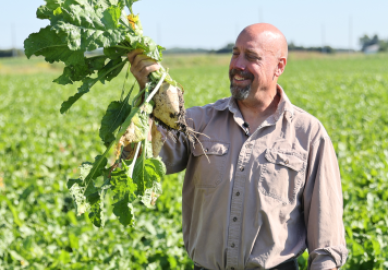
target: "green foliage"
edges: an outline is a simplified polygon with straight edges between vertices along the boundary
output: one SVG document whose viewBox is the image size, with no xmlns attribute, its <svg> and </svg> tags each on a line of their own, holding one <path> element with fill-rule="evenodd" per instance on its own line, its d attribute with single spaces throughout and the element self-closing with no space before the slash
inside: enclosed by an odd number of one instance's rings
<svg viewBox="0 0 388 270">
<path fill-rule="evenodd" d="M 59 1 L 47 0 L 45 5 L 38 8 L 37 17 L 41 19 L 46 19 L 50 20 L 50 25 L 36 33 L 31 34 L 25 41 L 26 56 L 44 56 L 47 62 L 52 63 L 57 61 L 65 64 L 63 74 L 53 81 L 61 85 L 72 84 L 77 81 L 82 81 L 82 85 L 78 88 L 78 92 L 62 103 L 60 110 L 62 114 L 66 112 L 85 94 L 98 82 L 104 83 L 117 77 L 127 62 L 126 54 L 135 49 L 140 49 L 147 55 L 158 61 L 162 59 L 161 48 L 151 39 L 142 35 L 142 29 L 138 16 L 133 15 L 132 6 L 135 1 L 111 0 L 71 0 Z M 97 156 L 94 163 L 83 163 L 81 170 L 87 170 L 87 175 L 82 175 L 77 179 L 71 179 L 68 184 L 76 206 L 78 216 L 89 210 L 89 218 L 99 228 L 103 223 L 102 214 L 105 210 L 103 200 L 110 188 L 113 192 L 113 212 L 123 225 L 133 225 L 133 203 L 136 197 L 131 195 L 135 189 L 138 196 L 143 197 L 147 188 L 154 188 L 154 182 L 160 181 L 161 177 L 159 167 L 146 165 L 146 151 L 145 142 L 148 132 L 148 115 L 153 111 L 144 112 L 134 105 L 133 109 L 128 102 L 133 88 L 123 101 L 114 101 L 110 103 L 101 121 L 99 132 L 100 137 L 107 148 L 102 155 Z M 133 127 L 135 139 L 130 142 L 143 144 L 143 150 L 139 160 L 134 159 L 132 165 L 124 171 L 120 167 L 120 152 L 117 159 L 112 166 L 107 166 L 107 158 L 113 145 L 118 143 L 122 134 L 131 125 Z M 153 88 L 159 80 L 161 74 L 167 72 L 160 70 L 150 77 L 150 82 L 144 90 L 145 98 L 149 94 L 148 90 Z M 103 48 L 104 55 L 86 58 L 84 52 Z M 100 187 L 95 187 L 98 177 L 103 177 L 104 185 Z M 124 3 L 130 9 L 131 15 L 127 18 L 124 11 Z M 126 191 L 122 194 L 117 191 L 122 191 L 125 186 Z M 146 100 L 145 109 L 150 106 Z M 153 160 L 150 164 L 155 165 Z"/>
<path fill-rule="evenodd" d="M 115 138 L 114 132 L 122 125 L 125 120 L 126 116 L 130 113 L 131 107 L 128 102 L 130 95 L 126 95 L 128 96 L 122 101 L 114 101 L 110 103 L 106 112 L 101 121 L 101 127 L 100 125 L 99 135 L 102 141 L 104 142 L 105 146 L 109 146 L 109 145 Z"/>
<path fill-rule="evenodd" d="M 130 25 L 124 10 L 125 3 L 132 13 L 132 4 L 137 1 L 121 0 L 70 0 L 62 1 L 47 0 L 45 4 L 37 9 L 37 18 L 50 20 L 50 25 L 36 33 L 32 33 L 24 42 L 25 54 L 29 59 L 32 55 L 43 56 L 48 63 L 62 62 L 66 65 L 61 76 L 53 81 L 60 84 L 72 84 L 75 80 L 83 82 L 77 93 L 67 99 L 62 105 L 60 110 L 63 114 L 99 81 L 104 83 L 118 76 L 128 59 L 121 59 L 130 51 L 137 49 L 143 50 L 145 54 L 160 62 L 162 56 L 161 51 L 164 49 L 148 37 L 143 36 L 140 21 L 136 23 L 136 30 Z M 86 51 L 93 51 L 99 48 L 103 49 L 105 55 L 98 56 L 90 59 L 83 56 Z"/>
</svg>

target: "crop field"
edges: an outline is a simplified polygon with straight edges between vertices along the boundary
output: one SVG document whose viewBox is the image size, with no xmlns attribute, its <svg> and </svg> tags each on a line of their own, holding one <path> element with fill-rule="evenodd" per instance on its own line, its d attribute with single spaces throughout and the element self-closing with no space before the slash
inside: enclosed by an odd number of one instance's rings
<svg viewBox="0 0 388 270">
<path fill-rule="evenodd" d="M 137 227 L 123 227 L 114 216 L 101 228 L 94 227 L 86 215 L 76 216 L 71 196 L 66 185 L 67 179 L 78 176 L 80 163 L 85 160 L 92 160 L 105 149 L 98 136 L 99 122 L 110 101 L 120 98 L 123 79 L 97 86 L 65 115 L 59 113 L 60 104 L 77 90 L 74 86 L 61 86 L 50 82 L 61 74 L 61 65 L 49 65 L 39 58 L 30 59 L 0 59 L 0 269 L 188 269 L 194 266 L 184 251 L 181 228 L 181 189 L 183 174 L 168 176 L 163 181 L 163 192 L 157 201 L 155 209 L 140 208 L 135 214 Z M 292 102 L 315 116 L 323 123 L 332 139 L 339 161 L 342 179 L 347 247 L 350 251 L 347 263 L 342 269 L 388 269 L 388 55 L 358 56 L 330 56 L 324 57 L 291 55 L 289 62 L 280 82 Z M 228 62 L 230 56 L 167 56 L 163 65 L 170 68 L 170 74 L 184 86 L 186 107 L 207 104 L 229 95 Z M 300 269 L 307 269 L 307 252 L 299 258 Z M 132 78 L 126 87 L 130 87 L 133 82 Z"/>
</svg>

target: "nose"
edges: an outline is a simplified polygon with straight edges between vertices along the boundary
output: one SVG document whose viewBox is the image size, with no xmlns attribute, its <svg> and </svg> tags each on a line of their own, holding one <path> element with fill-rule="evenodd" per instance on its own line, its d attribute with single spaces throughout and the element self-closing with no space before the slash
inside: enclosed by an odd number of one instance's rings
<svg viewBox="0 0 388 270">
<path fill-rule="evenodd" d="M 243 56 L 241 55 L 243 54 L 241 54 L 236 57 L 232 58 L 231 65 L 232 63 L 232 68 L 241 70 L 245 70 L 246 66 L 245 60 Z"/>
</svg>

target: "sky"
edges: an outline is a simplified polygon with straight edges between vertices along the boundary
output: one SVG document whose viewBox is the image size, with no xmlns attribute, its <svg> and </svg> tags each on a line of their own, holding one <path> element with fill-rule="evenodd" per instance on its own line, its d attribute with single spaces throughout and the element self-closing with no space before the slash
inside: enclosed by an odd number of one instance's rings
<svg viewBox="0 0 388 270">
<path fill-rule="evenodd" d="M 370 0 L 366 1 L 352 0 L 296 0 L 292 1 L 286 0 L 269 1 L 257 0 L 190 0 L 141 0 L 133 5 L 133 12 L 140 14 L 140 19 L 143 25 L 144 34 L 152 38 L 161 45 L 167 48 L 177 47 L 192 48 L 217 49 L 235 41 L 237 35 L 245 26 L 259 22 L 271 23 L 281 30 L 285 35 L 288 41 L 300 46 L 319 46 L 326 45 L 336 48 L 345 48 L 360 49 L 359 38 L 365 34 L 370 36 L 376 34 L 382 39 L 388 39 L 388 0 Z M 23 41 L 30 34 L 49 24 L 47 20 L 40 20 L 36 18 L 36 9 L 45 2 L 41 0 L 22 0 L 10 1 L 0 0 L 3 4 L 0 10 L 0 49 L 23 48 Z"/>
</svg>

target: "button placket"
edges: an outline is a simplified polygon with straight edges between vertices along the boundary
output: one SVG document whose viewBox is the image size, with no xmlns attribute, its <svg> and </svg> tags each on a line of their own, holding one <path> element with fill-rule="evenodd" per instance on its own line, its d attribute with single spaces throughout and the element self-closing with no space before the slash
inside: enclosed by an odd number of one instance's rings
<svg viewBox="0 0 388 270">
<path fill-rule="evenodd" d="M 229 224 L 228 240 L 227 259 L 227 266 L 232 268 L 240 264 L 239 259 L 239 250 L 238 245 L 241 241 L 241 224 L 242 207 L 244 199 L 244 192 L 245 188 L 246 178 L 248 174 L 247 170 L 245 170 L 246 166 L 249 162 L 253 149 L 253 141 L 247 140 L 243 146 L 240 153 L 239 157 L 237 170 L 235 174 L 235 178 L 233 182 L 232 196 L 231 201 L 231 208 Z"/>
</svg>

